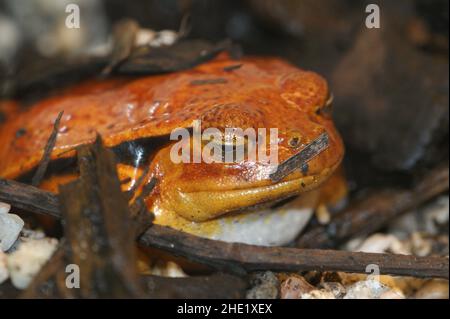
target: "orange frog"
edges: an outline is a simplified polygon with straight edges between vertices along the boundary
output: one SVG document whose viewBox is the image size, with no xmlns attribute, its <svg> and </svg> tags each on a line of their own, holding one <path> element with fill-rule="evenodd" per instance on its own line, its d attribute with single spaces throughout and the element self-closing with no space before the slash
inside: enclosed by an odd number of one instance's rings
<svg viewBox="0 0 450 319">
<path fill-rule="evenodd" d="M 27 107 L 3 103 L 3 112 L 6 118 L 0 126 L 0 177 L 27 181 L 39 163 L 58 114 L 63 111 L 56 143 L 51 156 L 52 161 L 40 188 L 57 192 L 58 186 L 77 177 L 76 166 L 73 160 L 76 146 L 92 142 L 99 132 L 107 146 L 115 151 L 118 161 L 118 171 L 125 191 L 133 188 L 141 175 L 147 172 L 146 181 L 156 176 L 158 183 L 145 202 L 156 217 L 155 222 L 198 235 L 216 239 L 266 245 L 280 245 L 291 241 L 305 225 L 314 209 L 326 199 L 337 198 L 346 191 L 342 180 L 334 173 L 340 165 L 344 152 L 343 144 L 330 115 L 331 100 L 326 81 L 315 73 L 302 70 L 280 59 L 256 57 L 233 60 L 223 53 L 212 60 L 188 70 L 163 75 L 111 78 L 103 80 L 87 80 Z M 174 163 L 169 153 L 176 142 L 168 137 L 178 128 L 191 128 L 194 120 L 200 120 L 202 129 L 217 128 L 222 132 L 227 128 L 278 128 L 278 159 L 281 163 L 299 152 L 324 132 L 328 134 L 328 147 L 308 162 L 307 166 L 292 172 L 277 182 L 271 181 L 267 164 L 249 159 L 231 163 L 216 162 L 212 163 Z M 295 198 L 286 204 L 272 205 L 288 198 Z"/>
</svg>

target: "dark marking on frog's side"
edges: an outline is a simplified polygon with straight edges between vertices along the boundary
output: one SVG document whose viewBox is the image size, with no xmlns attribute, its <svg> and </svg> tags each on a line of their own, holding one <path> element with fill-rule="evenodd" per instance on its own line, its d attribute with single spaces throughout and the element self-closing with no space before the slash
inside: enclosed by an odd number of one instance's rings
<svg viewBox="0 0 450 319">
<path fill-rule="evenodd" d="M 2 113 L 0 110 L 0 124 L 4 123 L 6 121 L 6 117 L 3 111 Z"/>
<path fill-rule="evenodd" d="M 26 129 L 24 128 L 20 128 L 16 131 L 15 136 L 17 138 L 19 138 L 25 135 L 26 133 Z"/>
<path fill-rule="evenodd" d="M 223 78 L 217 78 L 215 79 L 204 79 L 194 80 L 189 83 L 192 85 L 199 85 L 216 84 L 224 84 L 228 82 L 227 79 Z"/>
<path fill-rule="evenodd" d="M 149 164 L 152 159 L 157 151 L 158 150 L 165 145 L 170 142 L 169 138 L 166 135 L 161 137 L 157 137 L 137 139 L 132 141 L 127 141 L 113 147 L 111 149 L 115 155 L 119 163 L 133 166 L 134 167 L 144 167 Z"/>
</svg>

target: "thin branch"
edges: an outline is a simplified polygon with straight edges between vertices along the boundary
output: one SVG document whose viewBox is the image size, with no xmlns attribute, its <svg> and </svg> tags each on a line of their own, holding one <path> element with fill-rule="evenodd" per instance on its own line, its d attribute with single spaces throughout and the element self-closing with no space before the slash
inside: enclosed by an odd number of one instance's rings
<svg viewBox="0 0 450 319">
<path fill-rule="evenodd" d="M 185 257 L 191 260 L 212 266 L 218 269 L 240 274 L 250 271 L 263 270 L 286 271 L 305 271 L 309 270 L 326 271 L 339 271 L 357 273 L 365 273 L 368 265 L 374 264 L 378 266 L 381 274 L 400 275 L 404 276 L 449 278 L 449 261 L 447 257 L 418 257 L 410 255 L 380 254 L 331 250 L 303 249 L 280 247 L 265 247 L 234 243 L 227 243 L 214 240 L 210 240 L 194 236 L 162 226 L 153 225 L 140 237 L 139 242 L 144 245 L 160 248 L 177 255 Z"/>
<path fill-rule="evenodd" d="M 38 186 L 41 182 L 44 176 L 51 158 L 51 153 L 53 150 L 56 143 L 60 122 L 60 121 L 64 112 L 65 111 L 61 111 L 58 115 L 54 123 L 53 129 L 45 146 L 44 151 L 42 158 L 34 175 L 32 179 L 32 186 Z"/>
<path fill-rule="evenodd" d="M 449 262 L 447 257 L 418 257 L 407 255 L 381 254 L 374 254 L 329 250 L 321 250 L 275 247 L 263 247 L 241 244 L 234 244 L 205 239 L 158 225 L 153 225 L 139 238 L 140 244 L 159 248 L 195 261 L 212 266 L 217 269 L 240 274 L 250 271 L 259 270 L 295 271 L 305 270 L 338 271 L 364 273 L 367 265 L 372 264 L 378 265 L 382 274 L 424 277 L 432 277 L 449 278 Z M 56 196 L 31 186 L 16 182 L 0 180 L 0 199 L 14 206 L 56 217 L 60 217 Z M 5 185 L 11 187 L 22 195 L 9 197 Z M 49 202 L 42 202 L 42 198 L 49 198 Z M 26 204 L 17 200 L 26 198 Z M 39 199 L 35 202 L 33 198 Z"/>
<path fill-rule="evenodd" d="M 278 182 L 291 173 L 296 170 L 299 169 L 323 151 L 329 146 L 329 138 L 327 133 L 325 132 L 303 148 L 300 152 L 292 156 L 283 162 L 284 163 L 279 164 L 276 171 L 270 175 L 270 179 L 274 182 Z"/>
<path fill-rule="evenodd" d="M 44 191 L 36 187 L 11 180 L 0 179 L 0 201 L 5 202 L 19 209 L 41 214 L 48 215 L 57 218 L 62 218 L 58 207 L 58 199 L 53 193 Z"/>
</svg>

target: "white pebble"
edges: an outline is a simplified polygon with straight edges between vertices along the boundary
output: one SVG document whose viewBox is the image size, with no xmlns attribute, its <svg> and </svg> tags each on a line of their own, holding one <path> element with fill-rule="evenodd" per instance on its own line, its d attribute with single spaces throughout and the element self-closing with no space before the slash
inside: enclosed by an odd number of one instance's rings
<svg viewBox="0 0 450 319">
<path fill-rule="evenodd" d="M 382 234 L 378 233 L 373 235 L 369 237 L 358 247 L 354 250 L 357 251 L 371 253 L 380 253 L 391 252 L 397 254 L 411 254 L 410 250 L 402 243 L 399 239 L 392 235 Z"/>
<path fill-rule="evenodd" d="M 156 37 L 149 43 L 151 47 L 169 46 L 174 44 L 178 39 L 178 33 L 174 31 L 170 30 L 163 30 L 158 32 L 157 31 Z"/>
<path fill-rule="evenodd" d="M 149 45 L 155 38 L 157 34 L 158 33 L 154 31 L 149 29 L 140 29 L 137 33 L 135 39 L 135 46 L 140 46 Z"/>
<path fill-rule="evenodd" d="M 425 208 L 423 213 L 425 218 L 424 224 L 424 229 L 427 233 L 432 234 L 438 234 L 439 232 L 438 226 L 448 223 L 449 219 L 449 196 L 442 196 L 433 203 L 429 205 Z"/>
<path fill-rule="evenodd" d="M 0 252 L 0 284 L 1 284 L 6 281 L 9 277 L 9 273 L 7 267 L 7 258 L 6 254 L 1 251 Z"/>
<path fill-rule="evenodd" d="M 11 207 L 10 205 L 6 203 L 0 202 L 0 215 L 2 214 L 6 214 L 10 211 Z"/>
<path fill-rule="evenodd" d="M 216 234 L 203 236 L 201 233 L 197 235 L 227 242 L 237 242 L 262 246 L 278 246 L 287 244 L 295 239 L 308 223 L 313 214 L 313 209 L 307 208 L 297 208 L 294 207 L 290 208 L 266 209 L 264 210 L 251 212 L 237 216 L 227 216 L 220 219 L 221 225 L 220 232 Z"/>
<path fill-rule="evenodd" d="M 300 299 L 302 295 L 310 292 L 316 288 L 307 282 L 303 277 L 295 276 L 291 276 L 282 283 L 281 288 L 281 299 Z"/>
<path fill-rule="evenodd" d="M 11 248 L 11 247 L 15 242 L 19 236 L 22 229 L 24 225 L 24 221 L 18 216 L 14 214 L 2 213 L 0 216 L 0 250 L 4 252 Z"/>
<path fill-rule="evenodd" d="M 167 277 L 174 278 L 187 277 L 187 275 L 182 269 L 179 265 L 171 261 L 169 261 L 166 263 L 161 261 L 157 263 L 152 267 L 151 272 L 152 275 Z"/>
<path fill-rule="evenodd" d="M 302 294 L 301 299 L 336 299 L 334 294 L 330 291 L 322 289 L 320 290 L 314 290 L 308 293 L 304 294 Z"/>
<path fill-rule="evenodd" d="M 415 232 L 410 236 L 410 241 L 412 248 L 413 251 L 416 256 L 420 256 L 422 257 L 426 256 L 430 254 L 432 250 L 432 240 L 428 239 L 425 238 L 425 234 L 419 232 Z"/>
<path fill-rule="evenodd" d="M 351 286 L 347 287 L 347 292 L 343 299 L 379 299 L 381 298 L 386 299 L 390 298 L 399 299 L 403 299 L 405 298 L 400 291 L 395 291 L 392 289 L 376 280 L 371 279 L 362 281 L 357 282 Z"/>
<path fill-rule="evenodd" d="M 35 275 L 39 272 L 42 267 L 50 258 L 56 249 L 58 244 L 58 240 L 51 238 L 46 238 L 44 239 L 30 240 L 20 244 L 17 250 L 7 256 L 7 264 L 11 279 L 14 286 L 19 289 L 25 289 L 29 284 Z"/>
</svg>

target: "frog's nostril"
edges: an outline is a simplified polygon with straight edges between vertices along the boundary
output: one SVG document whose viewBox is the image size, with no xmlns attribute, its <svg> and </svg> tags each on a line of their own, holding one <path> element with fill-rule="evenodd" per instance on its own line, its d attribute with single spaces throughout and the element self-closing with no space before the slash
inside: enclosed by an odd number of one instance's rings
<svg viewBox="0 0 450 319">
<path fill-rule="evenodd" d="M 300 139 L 298 137 L 294 137 L 290 139 L 289 142 L 288 142 L 291 147 L 297 147 L 299 144 Z"/>
<path fill-rule="evenodd" d="M 288 140 L 288 145 L 292 148 L 296 148 L 300 146 L 302 141 L 302 138 L 300 134 L 298 133 L 293 133 Z"/>
</svg>

